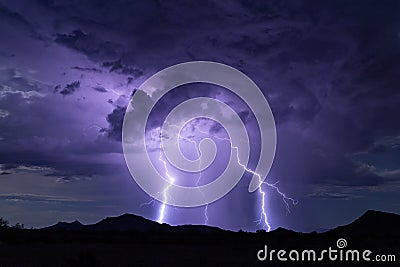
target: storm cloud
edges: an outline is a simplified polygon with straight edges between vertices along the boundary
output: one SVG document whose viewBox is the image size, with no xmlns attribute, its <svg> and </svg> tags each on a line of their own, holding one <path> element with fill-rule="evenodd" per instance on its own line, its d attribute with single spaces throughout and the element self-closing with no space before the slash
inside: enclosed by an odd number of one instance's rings
<svg viewBox="0 0 400 267">
<path fill-rule="evenodd" d="M 400 80 L 400 3 L 396 1 L 289 1 L 232 1 L 225 3 L 209 0 L 196 4 L 183 1 L 103 1 L 13 1 L 0 4 L 0 32 L 5 38 L 0 47 L 0 147 L 1 181 L 21 175 L 20 165 L 51 168 L 41 173 L 44 180 L 51 178 L 67 186 L 69 181 L 86 183 L 85 177 L 96 183 L 97 176 L 112 177 L 114 171 L 130 181 L 121 153 L 121 132 L 123 116 L 131 94 L 144 80 L 165 67 L 191 60 L 209 60 L 228 64 L 242 71 L 256 82 L 270 103 L 277 124 L 278 138 L 277 152 L 270 179 L 278 182 L 281 188 L 301 201 L 293 215 L 277 214 L 277 221 L 288 228 L 315 227 L 332 222 L 344 223 L 343 219 L 324 214 L 312 221 L 305 219 L 307 211 L 320 207 L 327 201 L 337 201 L 337 206 L 357 212 L 372 207 L 399 212 L 399 203 L 393 203 L 390 192 L 399 192 Z M 173 92 L 160 102 L 157 112 L 165 113 L 172 105 L 193 97 L 204 95 L 218 97 L 224 90 L 200 86 L 184 92 Z M 217 218 L 210 223 L 231 229 L 254 229 L 253 218 L 242 219 L 243 212 L 236 214 L 226 214 L 226 219 Z M 238 197 L 240 210 L 255 201 L 237 190 L 224 202 L 210 205 L 210 219 L 221 208 L 232 207 L 226 202 Z M 154 217 L 154 209 L 144 209 L 125 207 L 150 218 Z M 193 213 L 173 223 L 202 222 Z M 381 206 L 376 206 L 377 192 L 388 192 L 382 198 Z M 143 201 L 147 200 L 144 194 L 135 187 L 138 198 Z M 248 111 L 241 111 L 241 119 L 248 120 Z M 160 123 L 154 116 L 154 127 Z M 87 192 L 95 197 L 97 192 Z M 364 204 L 355 202 L 362 198 Z"/>
</svg>

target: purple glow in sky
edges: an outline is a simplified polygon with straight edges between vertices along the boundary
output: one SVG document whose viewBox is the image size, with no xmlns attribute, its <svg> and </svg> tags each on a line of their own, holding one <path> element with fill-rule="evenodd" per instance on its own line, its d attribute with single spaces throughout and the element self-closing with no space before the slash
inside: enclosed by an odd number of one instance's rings
<svg viewBox="0 0 400 267">
<path fill-rule="evenodd" d="M 132 179 L 124 161 L 121 142 L 122 123 L 126 107 L 134 91 L 150 76 L 169 66 L 183 62 L 201 60 L 220 62 L 238 69 L 255 81 L 270 104 L 277 127 L 277 147 L 275 159 L 267 180 L 271 184 L 278 182 L 279 190 L 300 202 L 287 214 L 285 204 L 274 188 L 263 186 L 267 197 L 265 204 L 272 228 L 281 227 L 303 231 L 325 229 L 349 222 L 368 209 L 373 209 L 399 213 L 400 167 L 400 97 L 399 90 L 400 50 L 399 1 L 303 1 L 231 1 L 227 3 L 211 0 L 196 4 L 183 1 L 20 1 L 0 1 L 0 215 L 12 223 L 21 222 L 28 226 L 40 227 L 52 224 L 60 220 L 93 223 L 105 217 L 129 212 L 155 220 L 159 219 L 159 204 L 141 205 L 152 200 Z M 157 135 L 167 113 L 180 102 L 196 97 L 206 96 L 228 103 L 244 121 L 249 135 L 251 150 L 248 168 L 254 170 L 259 154 L 260 133 L 256 128 L 254 116 L 238 97 L 217 86 L 194 84 L 185 86 L 184 92 L 172 91 L 152 110 L 147 139 Z M 253 174 L 246 172 L 236 187 L 227 196 L 207 206 L 208 224 L 234 230 L 258 230 L 260 194 L 250 194 L 247 189 Z M 190 208 L 168 208 L 167 221 L 172 224 L 203 224 L 205 220 L 204 207 Z M 199 119 L 193 138 L 201 138 L 203 130 L 226 137 L 224 131 L 216 124 Z M 205 183 L 220 173 L 223 167 L 217 164 L 204 172 L 199 183 Z M 180 144 L 189 158 L 196 159 L 197 151 L 190 142 L 181 139 Z M 216 140 L 219 150 L 223 152 L 230 150 L 229 143 Z M 153 162 L 161 169 L 158 150 L 154 150 Z M 178 183 L 195 183 L 198 177 L 194 173 L 192 178 Z M 189 124 L 181 134 L 192 136 Z M 224 155 L 217 154 L 217 161 L 224 166 Z"/>
<path fill-rule="evenodd" d="M 122 138 L 125 159 L 132 177 L 148 195 L 161 203 L 158 222 L 165 222 L 166 205 L 182 208 L 192 208 L 206 205 L 205 212 L 205 221 L 208 221 L 208 205 L 227 195 L 237 184 L 245 172 L 253 175 L 247 191 L 259 193 L 260 209 L 260 219 L 257 224 L 271 231 L 265 204 L 267 196 L 265 191 L 261 188 L 264 184 L 275 189 L 290 212 L 288 199 L 295 205 L 296 201 L 282 193 L 277 186 L 266 181 L 276 151 L 276 129 L 274 119 L 269 105 L 261 91 L 249 77 L 236 69 L 220 63 L 201 61 L 192 61 L 167 68 L 150 77 L 134 93 L 124 116 Z M 205 83 L 219 85 L 219 90 L 228 90 L 246 104 L 246 110 L 235 111 L 231 106 L 235 106 L 233 99 L 218 100 L 211 97 L 200 97 L 189 99 L 178 104 L 167 115 L 160 126 L 156 127 L 157 136 L 151 132 L 150 145 L 145 141 L 146 131 L 147 125 L 154 125 L 150 116 L 153 109 L 172 89 L 182 94 L 186 88 L 181 86 L 194 83 Z M 260 138 L 256 145 L 260 148 L 259 158 L 255 162 L 254 170 L 247 168 L 251 148 L 246 126 L 246 119 L 237 115 L 244 111 L 253 114 L 258 128 L 252 130 L 257 132 Z M 218 153 L 230 158 L 218 177 L 206 183 L 200 184 L 200 177 L 213 177 L 215 170 L 202 174 L 213 165 L 222 166 L 221 161 L 215 159 Z M 181 140 L 189 142 L 195 150 L 197 155 L 195 159 L 186 158 Z M 220 151 L 214 139 L 229 142 L 228 150 Z M 150 152 L 160 151 L 156 161 L 162 165 L 161 170 L 152 162 Z M 198 127 L 199 120 L 205 118 L 213 123 L 206 129 Z M 191 135 L 186 137 L 181 134 L 190 123 Z M 182 180 L 197 181 L 190 186 L 182 185 Z M 217 136 L 220 129 L 225 129 L 225 137 Z M 196 141 L 196 130 L 204 136 Z M 198 178 L 190 177 L 190 174 L 197 174 Z M 157 121 L 162 116 L 158 111 Z M 179 170 L 180 174 L 175 173 L 171 170 Z"/>
</svg>

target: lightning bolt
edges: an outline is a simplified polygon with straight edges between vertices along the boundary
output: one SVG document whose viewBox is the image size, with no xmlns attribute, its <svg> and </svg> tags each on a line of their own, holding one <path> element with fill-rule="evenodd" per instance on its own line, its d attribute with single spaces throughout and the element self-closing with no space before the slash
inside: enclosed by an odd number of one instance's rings
<svg viewBox="0 0 400 267">
<path fill-rule="evenodd" d="M 257 225 L 261 225 L 267 228 L 265 229 L 269 232 L 271 230 L 271 226 L 268 220 L 268 218 L 265 206 L 266 198 L 266 192 L 263 190 L 261 185 L 258 188 L 258 193 L 260 194 L 261 202 L 260 219 L 256 222 L 258 222 Z M 294 199 L 289 197 L 288 197 L 283 193 L 280 190 L 276 185 L 279 181 L 273 184 L 264 181 L 262 184 L 264 184 L 274 189 L 282 198 L 282 200 L 285 204 L 287 213 L 291 213 L 290 212 L 289 200 L 294 205 L 295 205 L 299 202 Z M 237 160 L 238 163 L 245 171 L 257 176 L 259 180 L 260 184 L 261 183 L 262 179 L 261 175 L 250 169 L 240 162 L 239 155 L 239 149 L 231 144 L 232 145 L 230 146 L 236 150 Z"/>
<path fill-rule="evenodd" d="M 266 181 L 262 182 L 261 183 L 262 179 L 261 175 L 252 170 L 248 168 L 240 161 L 239 154 L 239 149 L 237 146 L 233 146 L 229 138 L 224 138 L 214 134 L 213 137 L 219 140 L 228 141 L 232 149 L 234 149 L 236 152 L 237 163 L 247 172 L 257 176 L 261 184 L 257 191 L 260 197 L 261 204 L 260 209 L 260 218 L 256 221 L 257 225 L 261 225 L 265 230 L 269 232 L 271 228 L 266 209 L 266 191 L 264 191 L 261 185 L 265 185 L 271 188 L 282 197 L 282 201 L 283 201 L 286 207 L 286 212 L 290 214 L 290 203 L 295 206 L 298 202 L 298 201 L 288 196 L 280 190 L 277 185 L 279 181 L 273 183 L 269 183 Z M 157 221 L 162 224 L 165 220 L 167 206 L 166 204 L 168 197 L 168 190 L 173 183 L 175 182 L 175 178 L 169 174 L 166 160 L 163 159 L 162 154 L 162 150 L 160 150 L 160 154 L 159 159 L 163 165 L 165 170 L 165 174 L 168 179 L 170 183 L 161 193 L 163 196 L 163 201 L 161 204 Z M 200 154 L 198 148 L 198 143 L 190 138 L 185 137 L 178 133 L 179 140 L 180 139 L 193 143 L 197 154 L 200 158 Z M 208 224 L 209 217 L 208 216 L 208 203 L 204 210 L 204 224 Z M 196 186 L 198 186 L 202 177 L 199 171 L 199 176 L 196 182 Z M 149 203 L 144 203 L 141 205 L 150 205 L 155 203 L 153 198 Z M 200 132 L 207 135 L 210 135 L 210 133 L 196 129 Z M 171 125 L 177 127 L 179 126 Z"/>
<path fill-rule="evenodd" d="M 162 153 L 160 149 L 160 154 L 159 159 L 162 163 L 165 169 L 165 173 L 168 179 L 168 180 L 171 184 L 166 187 L 163 191 L 158 193 L 159 194 L 163 194 L 163 200 L 160 207 L 158 215 L 157 222 L 161 224 L 165 222 L 166 206 L 166 202 L 168 198 L 168 190 L 175 180 L 169 173 L 167 166 L 167 162 L 162 158 Z M 141 207 L 149 205 L 154 206 L 156 202 L 154 198 L 152 198 L 149 202 L 145 202 L 140 204 L 140 208 Z"/>
<path fill-rule="evenodd" d="M 261 175 L 252 170 L 248 168 L 242 163 L 240 162 L 239 155 L 239 149 L 237 146 L 233 146 L 229 138 L 223 138 L 216 135 L 211 135 L 216 139 L 229 142 L 231 147 L 236 151 L 237 162 L 245 171 L 257 176 L 260 183 L 272 188 L 281 196 L 286 208 L 287 213 L 290 213 L 290 208 L 289 201 L 294 205 L 298 204 L 298 201 L 292 198 L 288 197 L 285 193 L 281 192 L 279 188 L 275 185 L 280 181 L 272 184 L 265 181 L 261 183 L 262 179 Z M 256 221 L 258 226 L 262 224 L 262 227 L 265 227 L 268 232 L 271 230 L 271 226 L 269 222 L 267 214 L 265 205 L 266 199 L 266 192 L 263 190 L 261 184 L 257 190 L 260 196 L 261 200 L 260 215 L 260 219 Z M 205 134 L 210 134 L 210 133 L 199 131 Z"/>
<path fill-rule="evenodd" d="M 168 190 L 175 181 L 175 178 L 170 175 L 167 166 L 167 162 L 162 157 L 162 152 L 160 149 L 160 155 L 159 160 L 162 161 L 163 165 L 165 169 L 165 175 L 167 176 L 168 180 L 170 183 L 169 185 L 165 187 L 162 193 L 163 195 L 163 201 L 161 204 L 160 210 L 159 212 L 159 216 L 157 220 L 158 223 L 163 223 L 164 221 L 166 210 L 166 204 L 168 197 Z"/>
<path fill-rule="evenodd" d="M 164 220 L 165 215 L 166 211 L 166 205 L 165 203 L 167 199 L 168 195 L 168 190 L 171 186 L 169 184 L 163 191 L 163 200 L 162 204 L 160 208 L 159 217 L 157 221 L 161 224 Z M 196 152 L 198 157 L 200 158 L 200 155 L 197 142 L 189 138 L 183 136 L 178 132 L 177 137 L 178 135 L 178 140 L 181 139 L 188 142 L 193 143 Z M 163 158 L 162 160 L 162 155 L 160 151 L 160 155 L 159 160 L 162 161 L 165 170 L 165 174 L 170 182 L 173 184 L 175 180 L 169 173 L 167 168 L 167 164 L 165 160 Z M 209 220 L 208 215 L 208 204 L 205 205 L 204 214 L 204 224 L 207 225 Z M 202 172 L 199 172 L 199 176 L 197 180 L 196 181 L 196 186 L 198 186 L 202 177 Z M 177 125 L 171 125 L 171 126 L 179 128 Z M 201 160 L 199 164 L 200 166 L 201 164 Z M 149 204 L 153 201 L 152 199 Z M 199 188 L 200 192 L 202 191 Z"/>
<path fill-rule="evenodd" d="M 208 223 L 208 204 L 206 204 L 204 210 L 204 224 L 207 225 Z M 199 164 L 199 168 L 201 165 L 201 159 L 200 154 L 198 149 L 198 145 L 196 141 L 195 143 L 196 145 L 195 147 L 197 155 L 200 159 Z M 199 176 L 196 182 L 196 185 L 198 188 L 199 184 L 199 183 L 202 177 L 202 173 L 200 170 L 199 175 Z M 203 193 L 200 189 L 198 190 L 202 193 Z M 203 195 L 204 197 L 204 194 Z"/>
<path fill-rule="evenodd" d="M 200 158 L 199 164 L 199 168 L 201 165 L 201 156 L 198 147 L 198 143 L 194 140 L 190 140 L 192 139 L 183 136 L 178 133 L 177 136 L 181 139 L 190 142 L 194 144 L 194 147 L 198 157 Z M 207 225 L 208 223 L 209 218 L 208 217 L 208 204 L 206 204 L 204 210 L 204 224 Z M 201 179 L 202 177 L 202 173 L 200 170 L 199 175 L 195 185 L 198 187 Z M 171 125 L 171 126 L 179 128 L 179 127 L 175 125 Z M 202 193 L 203 193 L 200 189 L 198 190 Z"/>
<path fill-rule="evenodd" d="M 167 162 L 163 157 L 163 151 L 160 147 L 159 150 L 159 156 L 158 160 L 161 161 L 163 168 L 164 166 L 165 176 L 163 177 L 167 178 L 170 183 L 168 186 L 166 186 L 162 192 L 158 192 L 157 195 L 162 194 L 163 198 L 163 202 L 162 200 L 158 215 L 157 222 L 161 224 L 165 222 L 165 218 L 167 206 L 166 203 L 168 199 L 169 195 L 168 196 L 168 191 L 172 184 L 174 184 L 175 180 L 175 179 L 170 173 L 167 166 Z M 145 202 L 140 204 L 140 208 L 146 205 L 150 205 L 154 206 L 156 202 L 154 198 L 152 198 L 149 202 Z M 158 134 L 161 139 L 162 134 L 158 133 Z"/>
</svg>

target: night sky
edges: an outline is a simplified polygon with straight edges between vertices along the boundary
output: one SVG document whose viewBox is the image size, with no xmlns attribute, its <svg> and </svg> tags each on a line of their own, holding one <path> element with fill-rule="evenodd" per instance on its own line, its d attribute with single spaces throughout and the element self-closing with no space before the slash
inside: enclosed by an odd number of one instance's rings
<svg viewBox="0 0 400 267">
<path fill-rule="evenodd" d="M 43 227 L 62 220 L 92 223 L 109 216 L 132 213 L 157 221 L 161 204 L 153 201 L 132 179 L 122 153 L 121 137 L 122 123 L 126 107 L 134 91 L 151 75 L 174 64 L 197 60 L 215 61 L 229 65 L 248 75 L 260 88 L 271 106 L 277 129 L 277 147 L 275 159 L 267 179 L 288 196 L 298 201 L 296 206 L 289 202 L 290 212 L 286 210 L 285 204 L 275 191 L 267 188 L 266 208 L 272 228 L 283 227 L 300 231 L 327 229 L 348 223 L 369 209 L 400 213 L 400 1 L 225 1 L 155 1 L 27 1 L 21 1 L 0 1 L 0 181 L 0 215 L 12 223 L 20 222 L 29 227 Z M 260 196 L 247 190 L 251 175 L 247 174 L 227 196 L 209 205 L 207 209 L 208 224 L 226 229 L 255 231 L 263 226 L 256 224 L 260 214 Z M 216 97 L 237 108 L 239 116 L 251 127 L 253 118 L 244 105 L 220 88 L 204 85 L 187 85 L 185 93 L 171 92 L 153 113 L 149 131 L 157 129 L 168 111 L 181 101 L 198 96 Z M 166 207 L 165 223 L 175 224 L 205 224 L 205 207 L 191 208 Z M 209 132 L 225 134 L 218 124 L 211 124 Z M 207 171 L 207 178 L 220 171 L 217 166 Z M 257 130 L 253 147 L 257 157 Z"/>
</svg>

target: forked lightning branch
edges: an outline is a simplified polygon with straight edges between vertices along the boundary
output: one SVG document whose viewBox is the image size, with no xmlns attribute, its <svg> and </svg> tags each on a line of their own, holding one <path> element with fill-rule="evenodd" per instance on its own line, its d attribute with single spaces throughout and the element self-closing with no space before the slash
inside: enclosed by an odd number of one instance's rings
<svg viewBox="0 0 400 267">
<path fill-rule="evenodd" d="M 180 64 L 167 68 L 157 73 L 144 82 L 133 95 L 125 114 L 123 125 L 122 140 L 125 159 L 131 175 L 138 185 L 153 199 L 161 202 L 158 218 L 159 223 L 165 221 L 168 206 L 183 207 L 196 207 L 205 206 L 204 215 L 206 224 L 208 219 L 207 209 L 208 205 L 228 194 L 239 182 L 246 172 L 252 176 L 248 188 L 249 193 L 255 192 L 259 195 L 260 211 L 260 218 L 258 222 L 264 228 L 269 231 L 271 227 L 266 205 L 267 195 L 263 185 L 272 189 L 281 196 L 288 213 L 290 204 L 296 205 L 296 201 L 289 197 L 278 188 L 276 183 L 270 183 L 266 180 L 274 159 L 276 147 L 276 131 L 274 117 L 267 101 L 258 86 L 247 76 L 238 70 L 226 65 L 214 62 L 202 61 L 194 61 Z M 169 92 L 177 87 L 192 83 L 205 83 L 222 87 L 238 96 L 249 108 L 255 119 L 260 137 L 259 147 L 260 153 L 254 169 L 248 167 L 250 156 L 250 144 L 247 126 L 234 109 L 224 102 L 211 97 L 198 97 L 184 101 L 172 109 L 163 122 L 158 150 L 161 154 L 153 159 L 146 143 L 146 131 L 150 114 L 158 102 Z M 191 137 L 182 137 L 181 133 L 187 122 L 197 118 L 206 118 L 219 124 L 224 128 L 228 137 L 220 137 L 214 133 L 200 129 L 199 131 L 209 136 L 195 142 Z M 229 161 L 223 172 L 215 179 L 205 184 L 199 183 L 203 176 L 203 171 L 216 163 L 217 147 L 215 139 L 229 142 Z M 186 173 L 197 173 L 198 177 L 195 186 L 184 186 L 179 184 L 179 178 L 171 174 L 171 168 Z M 192 143 L 197 154 L 197 159 L 188 159 L 183 153 L 179 144 L 182 138 Z M 161 168 L 156 169 L 154 161 L 161 161 Z"/>
</svg>

